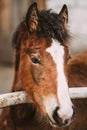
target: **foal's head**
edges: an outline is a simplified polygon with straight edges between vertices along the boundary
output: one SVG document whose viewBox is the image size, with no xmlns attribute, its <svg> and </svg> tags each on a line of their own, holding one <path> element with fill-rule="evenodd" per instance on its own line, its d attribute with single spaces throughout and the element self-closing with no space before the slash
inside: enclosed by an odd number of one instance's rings
<svg viewBox="0 0 87 130">
<path fill-rule="evenodd" d="M 66 5 L 65 4 L 59 14 L 57 14 L 50 11 L 52 10 L 46 11 L 38 11 L 36 2 L 32 4 L 28 10 L 26 17 L 26 18 L 20 25 L 16 35 L 17 44 L 16 47 L 19 51 L 17 55 L 20 53 L 20 62 L 18 62 L 19 66 L 19 70 L 22 83 L 24 88 L 23 88 L 31 97 L 36 108 L 42 116 L 45 116 L 52 126 L 62 126 L 67 125 L 71 122 L 73 115 L 73 105 L 70 99 L 69 94 L 68 87 L 67 72 L 66 68 L 67 62 L 69 58 L 69 54 L 67 45 L 69 37 L 69 35 L 67 29 L 66 30 L 68 19 L 68 13 Z M 18 70 L 18 64 L 16 69 Z"/>
</svg>

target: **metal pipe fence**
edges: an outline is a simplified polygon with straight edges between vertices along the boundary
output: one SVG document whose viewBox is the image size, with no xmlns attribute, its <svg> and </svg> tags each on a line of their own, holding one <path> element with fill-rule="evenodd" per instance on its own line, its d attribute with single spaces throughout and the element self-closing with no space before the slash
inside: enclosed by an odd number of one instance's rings
<svg viewBox="0 0 87 130">
<path fill-rule="evenodd" d="M 0 95 L 0 109 L 6 107 L 15 105 L 19 104 L 28 103 L 32 103 L 33 102 L 30 96 L 24 91 L 19 91 L 21 92 L 15 92 L 3 94 Z M 76 88 L 69 88 L 69 92 L 71 100 L 72 99 L 78 99 L 87 98 L 87 87 L 80 87 Z"/>
</svg>

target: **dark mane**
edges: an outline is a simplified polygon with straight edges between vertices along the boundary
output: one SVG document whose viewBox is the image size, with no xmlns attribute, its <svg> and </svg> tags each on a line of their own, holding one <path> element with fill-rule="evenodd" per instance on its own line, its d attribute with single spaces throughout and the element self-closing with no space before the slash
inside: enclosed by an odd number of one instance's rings
<svg viewBox="0 0 87 130">
<path fill-rule="evenodd" d="M 61 43 L 63 44 L 68 43 L 68 42 L 70 38 L 69 31 L 64 27 L 63 23 L 58 15 L 59 14 L 57 14 L 53 12 L 50 11 L 52 10 L 46 10 L 48 11 L 41 10 L 43 11 L 39 11 L 38 16 L 39 17 L 38 22 L 38 27 L 36 33 L 36 34 L 38 38 L 43 37 L 50 39 L 52 38 L 56 39 Z M 17 29 L 13 36 L 13 47 L 14 47 L 18 46 L 16 44 L 19 44 L 16 42 L 20 41 L 19 42 L 20 45 L 21 41 L 22 40 L 24 40 L 28 38 L 28 32 L 29 34 L 26 24 L 26 20 L 24 19 L 20 24 Z M 17 40 L 19 39 L 21 40 Z"/>
<path fill-rule="evenodd" d="M 59 15 L 53 12 L 50 11 L 52 10 L 44 11 L 44 10 L 40 12 L 39 15 L 39 24 L 37 34 L 39 36 L 44 36 L 44 37 L 57 39 L 60 43 L 64 43 L 68 42 L 70 36 L 68 32 L 69 31 L 65 29 L 61 20 L 59 16 L 57 16 Z"/>
</svg>

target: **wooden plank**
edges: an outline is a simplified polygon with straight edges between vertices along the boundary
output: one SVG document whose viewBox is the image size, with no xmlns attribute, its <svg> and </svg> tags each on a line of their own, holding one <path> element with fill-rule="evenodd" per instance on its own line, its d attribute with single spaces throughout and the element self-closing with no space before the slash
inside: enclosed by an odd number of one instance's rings
<svg viewBox="0 0 87 130">
<path fill-rule="evenodd" d="M 46 1 L 44 0 L 31 0 L 30 3 L 33 4 L 31 3 L 36 2 L 39 10 L 45 9 L 46 7 Z"/>
</svg>

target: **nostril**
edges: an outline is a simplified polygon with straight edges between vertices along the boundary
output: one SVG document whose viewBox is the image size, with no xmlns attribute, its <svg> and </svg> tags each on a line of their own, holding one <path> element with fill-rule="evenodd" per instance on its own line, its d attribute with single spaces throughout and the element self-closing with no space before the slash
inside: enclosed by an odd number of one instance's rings
<svg viewBox="0 0 87 130">
<path fill-rule="evenodd" d="M 76 107 L 72 106 L 73 112 L 72 118 L 71 119 L 74 117 L 75 113 L 75 108 Z"/>
<path fill-rule="evenodd" d="M 58 108 L 57 106 L 53 113 L 53 118 L 56 122 L 57 124 L 61 124 L 62 120 L 58 115 L 57 111 L 59 110 L 59 106 Z"/>
<path fill-rule="evenodd" d="M 64 122 L 64 125 L 68 124 L 68 120 L 69 121 L 67 118 Z"/>
<path fill-rule="evenodd" d="M 58 108 L 57 106 L 53 113 L 53 118 L 57 118 L 58 116 L 57 111 L 59 110 L 59 106 Z"/>
<path fill-rule="evenodd" d="M 53 117 L 55 121 L 58 116 L 57 111 L 59 110 L 59 106 L 58 108 L 57 106 L 53 113 Z"/>
</svg>

